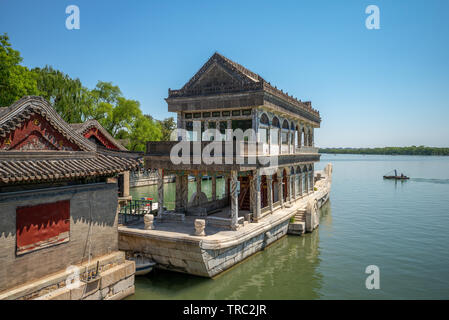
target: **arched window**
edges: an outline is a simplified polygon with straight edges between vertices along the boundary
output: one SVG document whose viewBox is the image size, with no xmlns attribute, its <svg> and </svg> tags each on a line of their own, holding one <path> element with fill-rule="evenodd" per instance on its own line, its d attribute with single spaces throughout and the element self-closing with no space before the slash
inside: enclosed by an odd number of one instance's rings
<svg viewBox="0 0 449 320">
<path fill-rule="evenodd" d="M 260 122 L 261 124 L 269 126 L 269 121 L 268 116 L 264 113 L 263 113 L 260 119 Z"/>
<path fill-rule="evenodd" d="M 287 120 L 284 120 L 283 123 L 282 127 L 283 129 L 287 129 L 288 131 L 289 127 L 289 124 Z"/>
<path fill-rule="evenodd" d="M 259 135 L 259 141 L 265 143 L 269 143 L 269 121 L 268 116 L 264 113 L 263 113 L 260 119 Z"/>
<path fill-rule="evenodd" d="M 272 120 L 272 126 L 275 127 L 280 128 L 280 123 L 278 118 L 276 117 L 275 116 Z"/>
</svg>

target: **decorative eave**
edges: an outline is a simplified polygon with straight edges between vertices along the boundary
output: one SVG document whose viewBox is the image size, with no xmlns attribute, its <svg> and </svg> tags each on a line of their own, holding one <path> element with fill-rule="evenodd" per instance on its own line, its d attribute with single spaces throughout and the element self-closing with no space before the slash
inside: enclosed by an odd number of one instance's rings
<svg viewBox="0 0 449 320">
<path fill-rule="evenodd" d="M 82 136 L 63 120 L 56 111 L 44 98 L 36 96 L 25 96 L 0 112 L 0 137 L 6 137 L 10 132 L 15 130 L 19 127 L 34 114 L 39 114 L 44 118 L 64 136 L 69 141 L 79 146 L 82 151 L 96 151 L 96 145 Z"/>
<path fill-rule="evenodd" d="M 84 136 L 84 134 L 92 128 L 94 128 L 98 129 L 101 133 L 103 135 L 115 146 L 120 150 L 125 151 L 127 151 L 127 149 L 109 134 L 109 132 L 96 120 L 94 118 L 83 123 L 74 124 L 70 124 L 71 127 L 77 132 L 81 135 Z"/>
</svg>

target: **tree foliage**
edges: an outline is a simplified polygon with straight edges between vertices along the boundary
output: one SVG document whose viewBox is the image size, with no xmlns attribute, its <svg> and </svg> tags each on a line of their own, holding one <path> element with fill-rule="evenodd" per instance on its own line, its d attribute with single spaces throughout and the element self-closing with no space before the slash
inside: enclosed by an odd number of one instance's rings
<svg viewBox="0 0 449 320">
<path fill-rule="evenodd" d="M 136 151 L 145 151 L 146 141 L 169 140 L 171 131 L 176 127 L 173 117 L 162 120 L 156 120 L 148 115 L 143 115 L 139 101 L 125 98 L 119 87 L 109 82 L 99 81 L 92 90 L 84 87 L 79 79 L 74 79 L 60 71 L 48 66 L 40 68 L 29 69 L 19 64 L 23 61 L 19 51 L 12 49 L 8 36 L 5 34 L 0 36 L 0 106 L 7 106 L 26 95 L 40 95 L 50 102 L 64 120 L 70 123 L 79 123 L 91 119 L 95 119 L 115 138 L 129 141 L 128 149 Z"/>
<path fill-rule="evenodd" d="M 69 123 L 77 123 L 85 121 L 89 116 L 91 111 L 92 97 L 90 91 L 84 87 L 79 79 L 72 79 L 67 75 L 58 70 L 53 69 L 50 65 L 43 68 L 35 68 L 31 70 L 37 75 L 37 86 L 40 92 L 40 95 L 50 102 L 59 114 Z"/>
<path fill-rule="evenodd" d="M 19 51 L 12 49 L 7 33 L 0 36 L 0 107 L 8 106 L 12 104 L 12 103 L 26 95 L 38 95 L 39 91 L 37 87 L 36 74 L 32 72 L 24 66 L 20 65 L 22 58 Z"/>
</svg>

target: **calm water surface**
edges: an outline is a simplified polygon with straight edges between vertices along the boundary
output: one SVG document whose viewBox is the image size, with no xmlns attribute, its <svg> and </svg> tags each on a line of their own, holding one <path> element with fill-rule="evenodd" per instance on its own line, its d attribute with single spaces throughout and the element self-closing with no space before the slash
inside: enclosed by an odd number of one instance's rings
<svg viewBox="0 0 449 320">
<path fill-rule="evenodd" d="M 389 156 L 323 155 L 316 169 L 322 169 L 328 161 L 334 164 L 333 184 L 330 201 L 322 210 L 320 226 L 316 232 L 301 237 L 287 236 L 214 279 L 207 279 L 181 274 L 157 270 L 145 277 L 136 277 L 136 294 L 130 299 L 356 299 L 449 299 L 449 157 Z M 365 268 L 369 265 L 377 265 L 380 270 L 380 290 L 367 290 L 365 286 Z M 397 168 L 413 179 L 403 182 L 383 180 L 382 175 Z M 154 187 L 142 187 L 133 190 L 135 196 L 156 196 Z M 174 201 L 174 184 L 166 186 L 168 202 Z M 203 189 L 210 188 L 210 181 L 203 181 Z M 191 193 L 195 189 L 191 183 Z M 219 190 L 225 186 L 220 184 Z"/>
</svg>

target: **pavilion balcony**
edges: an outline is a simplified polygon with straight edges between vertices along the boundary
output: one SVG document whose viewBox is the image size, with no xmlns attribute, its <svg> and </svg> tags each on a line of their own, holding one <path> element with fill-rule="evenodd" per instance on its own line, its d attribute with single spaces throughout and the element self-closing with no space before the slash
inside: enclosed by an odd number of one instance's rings
<svg viewBox="0 0 449 320">
<path fill-rule="evenodd" d="M 187 141 L 182 142 L 184 147 L 181 148 L 178 141 L 151 141 L 147 143 L 147 150 L 145 154 L 146 167 L 186 170 L 208 169 L 213 170 L 251 170 L 258 167 L 268 167 L 273 165 L 303 162 L 310 162 L 319 161 L 318 148 L 310 147 L 295 148 L 290 145 L 290 151 L 296 150 L 290 153 L 286 144 L 287 150 L 283 149 L 279 153 L 279 145 L 269 145 L 265 143 L 254 142 L 218 141 L 203 141 L 199 142 Z M 220 159 L 219 163 L 211 159 Z M 172 160 L 178 158 L 178 162 Z"/>
</svg>

